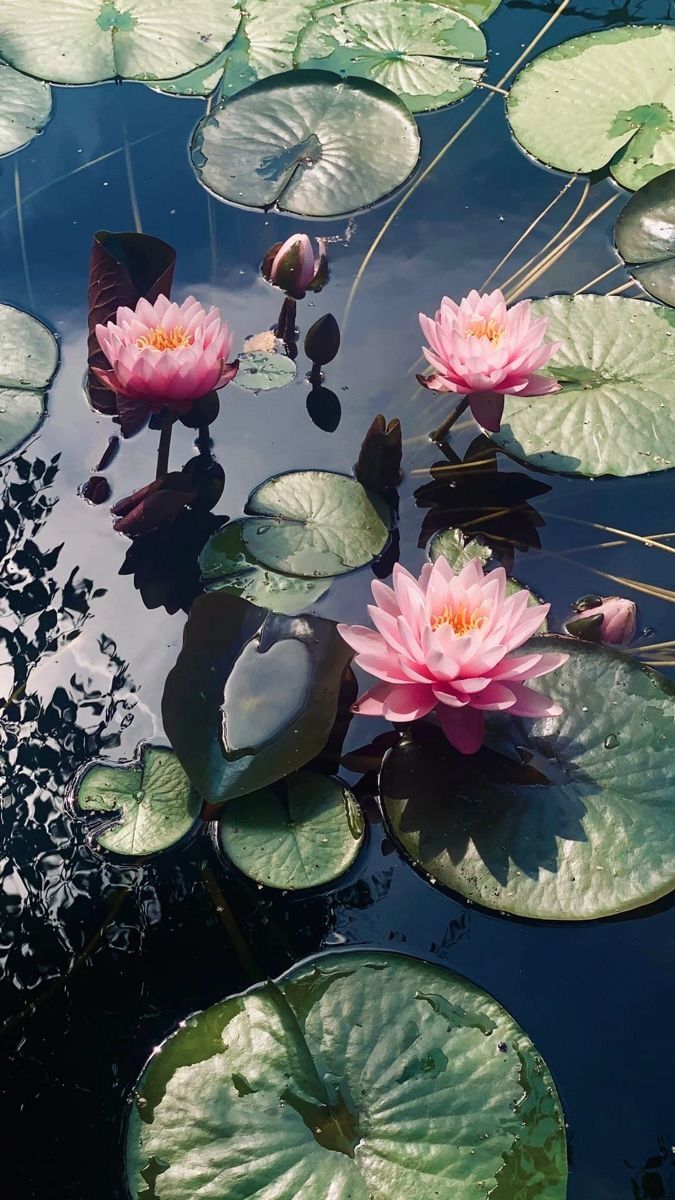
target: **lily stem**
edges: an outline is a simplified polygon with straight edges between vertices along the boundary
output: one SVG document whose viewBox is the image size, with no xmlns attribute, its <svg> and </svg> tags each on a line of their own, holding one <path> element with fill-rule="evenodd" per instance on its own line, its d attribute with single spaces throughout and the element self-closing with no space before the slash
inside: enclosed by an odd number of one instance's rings
<svg viewBox="0 0 675 1200">
<path fill-rule="evenodd" d="M 165 410 L 162 419 L 160 438 L 158 447 L 156 471 L 156 479 L 160 479 L 168 474 L 169 464 L 169 457 L 173 424 L 173 417 L 169 411 Z"/>
<path fill-rule="evenodd" d="M 287 295 L 282 305 L 277 322 L 275 332 L 277 337 L 284 342 L 287 346 L 295 341 L 296 316 L 297 306 L 295 299 Z"/>
<path fill-rule="evenodd" d="M 459 418 L 466 410 L 469 406 L 469 399 L 466 395 L 458 403 L 446 419 L 433 431 L 429 434 L 429 440 L 440 445 L 445 441 L 449 431 Z"/>
</svg>

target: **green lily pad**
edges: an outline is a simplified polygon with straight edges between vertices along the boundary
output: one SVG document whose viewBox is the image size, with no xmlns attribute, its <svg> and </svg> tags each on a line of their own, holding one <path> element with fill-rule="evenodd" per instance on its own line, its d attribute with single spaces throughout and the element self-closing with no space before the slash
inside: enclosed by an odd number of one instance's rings
<svg viewBox="0 0 675 1200">
<path fill-rule="evenodd" d="M 550 297 L 533 305 L 535 313 L 549 317 L 547 338 L 563 341 L 562 347 L 545 369 L 562 383 L 561 392 L 541 397 L 507 396 L 500 433 L 490 435 L 496 445 L 527 465 L 552 471 L 591 476 L 605 475 L 630 476 L 663 470 L 675 466 L 675 407 L 671 401 L 675 384 L 675 312 L 654 303 L 620 297 L 583 295 Z"/>
<path fill-rule="evenodd" d="M 25 146 L 44 129 L 50 119 L 52 111 L 51 89 L 46 83 L 32 79 L 20 73 L 5 63 L 0 62 L 0 156 L 11 153 Z"/>
<path fill-rule="evenodd" d="M 214 805 L 269 786 L 314 759 L 327 744 L 337 715 L 341 678 L 352 656 L 332 622 L 309 614 L 296 617 L 270 613 L 226 592 L 210 592 L 194 601 L 185 627 L 182 651 L 165 684 L 162 707 L 165 732 L 192 784 L 203 798 Z"/>
<path fill-rule="evenodd" d="M 127 1134 L 127 1180 L 132 1200 L 148 1196 L 148 1183 L 156 1200 L 189 1200 L 197 1194 L 260 1200 L 437 1200 L 493 1196 L 505 1200 L 565 1200 L 567 1169 L 563 1115 L 553 1080 L 526 1034 L 491 996 L 452 972 L 402 955 L 384 952 L 344 951 L 314 958 L 275 983 L 265 982 L 245 994 L 216 1004 L 184 1023 L 151 1058 L 138 1085 Z"/>
<path fill-rule="evenodd" d="M 214 107 L 199 123 L 193 136 L 191 152 L 194 169 L 200 182 L 219 198 L 247 207 L 278 209 L 305 216 L 330 217 L 355 212 L 387 196 L 408 178 L 419 158 L 420 140 L 415 121 L 406 106 L 386 89 L 365 80 L 345 80 L 328 72 L 299 71 L 277 75 L 256 84 Z"/>
<path fill-rule="evenodd" d="M 293 890 L 312 888 L 334 881 L 353 864 L 363 843 L 365 826 L 360 808 L 352 794 L 339 780 L 311 771 L 291 775 L 274 786 L 234 800 L 225 806 L 219 820 L 218 833 L 220 846 L 235 866 L 256 882 L 275 888 Z"/>
<path fill-rule="evenodd" d="M 671 170 L 655 178 L 632 196 L 619 216 L 615 231 L 617 249 L 628 266 L 632 275 L 649 294 L 675 308 L 675 170 Z"/>
<path fill-rule="evenodd" d="M 295 379 L 297 371 L 294 361 L 279 352 L 252 351 L 239 354 L 239 367 L 234 382 L 243 389 L 254 393 L 285 387 Z"/>
<path fill-rule="evenodd" d="M 199 560 L 203 581 L 209 591 L 226 591 L 274 612 L 295 615 L 311 608 L 330 586 L 328 580 L 315 580 L 285 575 L 260 566 L 249 556 L 244 536 L 245 529 L 255 518 L 245 518 L 230 522 L 212 536 L 202 550 Z"/>
<path fill-rule="evenodd" d="M 458 528 L 449 528 L 439 532 L 433 536 L 428 546 L 428 554 L 432 564 L 440 555 L 444 556 L 454 571 L 460 569 L 473 559 L 478 558 L 483 566 L 491 559 L 491 550 L 477 539 L 467 539 Z"/>
<path fill-rule="evenodd" d="M 58 366 L 58 345 L 53 335 L 40 321 L 19 309 L 0 304 L 0 462 L 17 451 L 37 430 L 44 419 L 46 408 L 46 393 Z"/>
<path fill-rule="evenodd" d="M 533 685 L 562 705 L 562 716 L 533 721 L 490 713 L 487 724 L 487 749 L 466 758 L 453 752 L 439 730 L 415 726 L 410 738 L 391 751 L 380 774 L 382 801 L 396 841 L 434 880 L 485 906 L 527 917 L 554 920 L 588 920 L 630 910 L 665 896 L 675 885 L 675 686 L 629 656 L 569 638 L 547 636 L 533 639 L 526 649 L 565 651 L 570 657 L 560 669 Z"/>
<path fill-rule="evenodd" d="M 662 25 L 629 25 L 603 30 L 571 39 L 541 54 L 520 72 L 512 86 L 507 101 L 508 115 L 515 138 L 531 155 L 553 167 L 572 172 L 590 172 L 608 166 L 613 176 L 622 186 L 634 190 L 675 165 L 675 27 Z"/>
<path fill-rule="evenodd" d="M 291 472 L 272 477 L 254 489 L 247 501 L 246 512 L 259 518 L 271 518 L 246 523 L 241 531 L 247 552 L 261 565 L 286 574 L 310 578 L 335 576 L 368 564 L 382 552 L 389 538 L 391 512 L 385 501 L 374 493 L 368 491 L 352 477 L 328 471 L 308 470 Z"/>
<path fill-rule="evenodd" d="M 140 744 L 133 766 L 113 766 L 100 763 L 89 766 L 79 778 L 74 794 L 81 810 L 117 814 L 121 820 L 97 836 L 97 841 L 102 847 L 120 854 L 137 857 L 153 854 L 172 846 L 188 833 L 199 817 L 202 801 L 192 788 L 176 756 L 170 750 Z"/>
<path fill-rule="evenodd" d="M 300 36 L 295 54 L 296 66 L 333 71 L 345 77 L 360 77 L 373 80 L 398 95 L 413 112 L 424 112 L 459 101 L 472 91 L 484 73 L 484 68 L 470 64 L 485 60 L 487 49 L 484 35 L 473 21 L 445 6 L 420 0 L 354 0 L 316 15 Z"/>
<path fill-rule="evenodd" d="M 206 64 L 222 51 L 235 34 L 239 21 L 238 0 L 60 0 L 56 9 L 53 0 L 2 0 L 2 22 L 0 26 L 0 56 L 14 67 L 28 75 L 62 84 L 86 84 L 117 78 L 147 80 L 161 80 L 180 75 Z"/>
</svg>

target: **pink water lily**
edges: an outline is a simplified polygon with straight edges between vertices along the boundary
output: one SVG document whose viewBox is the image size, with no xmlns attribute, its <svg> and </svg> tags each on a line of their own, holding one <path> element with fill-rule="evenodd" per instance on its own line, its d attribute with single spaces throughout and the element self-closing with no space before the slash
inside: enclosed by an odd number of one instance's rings
<svg viewBox="0 0 675 1200">
<path fill-rule="evenodd" d="M 127 399 L 144 402 L 153 413 L 167 407 L 179 413 L 186 413 L 194 401 L 227 384 L 236 374 L 238 362 L 227 362 L 232 350 L 232 334 L 215 306 L 206 311 L 192 295 L 179 306 L 161 294 L 153 305 L 142 298 L 134 309 L 118 307 L 115 320 L 96 327 L 96 337 L 111 366 L 110 371 L 94 368 L 96 376 L 114 392 Z"/>
<path fill-rule="evenodd" d="M 393 571 L 393 589 L 377 580 L 371 585 L 375 602 L 368 610 L 376 630 L 362 626 L 338 625 L 341 636 L 356 652 L 355 662 L 364 670 L 382 680 L 359 699 L 353 711 L 395 722 L 411 722 L 434 711 L 449 742 L 462 753 L 475 754 L 484 740 L 484 712 L 495 710 L 536 718 L 560 715 L 561 707 L 525 683 L 554 670 L 566 661 L 567 654 L 536 651 L 519 655 L 513 654 L 542 624 L 550 605 L 529 604 L 530 594 L 524 590 L 506 596 L 506 573 L 500 567 L 485 574 L 478 559 L 471 560 L 456 574 L 443 556 L 424 566 L 419 581 L 398 564 Z"/>
<path fill-rule="evenodd" d="M 261 269 L 265 278 L 295 299 L 302 299 L 308 290 L 319 291 L 327 281 L 327 260 L 325 239 L 317 238 L 317 252 L 313 249 L 311 240 L 307 234 L 293 234 L 284 242 L 275 243 L 267 252 L 263 260 Z"/>
<path fill-rule="evenodd" d="M 428 344 L 422 351 L 433 370 L 431 374 L 417 377 L 424 386 L 434 391 L 465 394 L 477 422 L 490 431 L 499 431 L 504 404 L 504 394 L 539 396 L 560 390 L 555 378 L 537 373 L 560 348 L 561 343 L 545 341 L 548 318 L 533 318 L 530 301 L 524 300 L 508 310 L 501 290 L 497 290 L 481 295 L 473 289 L 458 305 L 446 295 L 433 319 L 419 313 L 420 326 Z"/>
<path fill-rule="evenodd" d="M 637 608 L 634 602 L 624 597 L 612 596 L 602 598 L 582 608 L 575 617 L 567 621 L 565 628 L 568 633 L 589 640 L 611 645 L 627 645 L 635 637 L 637 622 Z"/>
</svg>

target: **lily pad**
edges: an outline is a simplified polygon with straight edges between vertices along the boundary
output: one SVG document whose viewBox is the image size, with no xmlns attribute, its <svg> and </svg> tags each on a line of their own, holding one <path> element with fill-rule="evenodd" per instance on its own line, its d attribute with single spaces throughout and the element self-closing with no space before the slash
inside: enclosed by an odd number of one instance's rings
<svg viewBox="0 0 675 1200">
<path fill-rule="evenodd" d="M 329 588 L 328 580 L 314 580 L 282 574 L 260 566 L 249 556 L 244 535 L 245 528 L 255 519 L 246 518 L 230 522 L 212 536 L 202 551 L 199 561 L 203 581 L 209 591 L 226 591 L 274 612 L 294 615 L 311 609 L 316 602 Z"/>
<path fill-rule="evenodd" d="M 57 11 L 52 0 L 2 0 L 2 22 L 0 26 L 0 56 L 14 67 L 28 75 L 62 84 L 87 84 L 116 78 L 146 80 L 164 79 L 184 74 L 207 63 L 220 53 L 235 34 L 239 21 L 238 0 L 59 0 Z"/>
<path fill-rule="evenodd" d="M 306 216 L 329 217 L 355 212 L 387 196 L 408 178 L 419 158 L 420 140 L 415 121 L 406 106 L 388 90 L 366 80 L 346 80 L 327 72 L 300 71 L 276 75 L 248 88 L 216 106 L 199 123 L 192 138 L 192 162 L 199 181 L 219 198 L 247 207 L 281 210 Z"/>
<path fill-rule="evenodd" d="M 615 231 L 617 249 L 628 266 L 632 275 L 649 294 L 675 308 L 675 169 L 658 176 L 633 195 L 620 214 Z"/>
<path fill-rule="evenodd" d="M 463 757 L 453 752 L 439 730 L 420 726 L 385 759 L 381 776 L 381 797 L 395 839 L 416 863 L 440 883 L 485 906 L 526 917 L 556 920 L 588 920 L 630 910 L 658 899 L 675 887 L 675 685 L 627 655 L 568 638 L 545 636 L 528 643 L 527 649 L 563 650 L 570 655 L 566 664 L 541 681 L 541 689 L 563 707 L 562 716 L 531 721 L 494 713 L 487 720 L 487 746 L 477 756 Z"/>
<path fill-rule="evenodd" d="M 32 79 L 20 73 L 5 63 L 0 62 L 0 156 L 11 153 L 25 146 L 44 129 L 50 119 L 52 111 L 51 89 L 46 83 Z"/>
<path fill-rule="evenodd" d="M 391 512 L 385 501 L 374 493 L 368 491 L 352 477 L 328 471 L 308 470 L 287 473 L 271 477 L 252 492 L 246 504 L 246 513 L 269 519 L 246 523 L 241 532 L 248 553 L 260 564 L 286 574 L 310 578 L 335 576 L 365 565 L 381 554 L 389 538 Z"/>
<path fill-rule="evenodd" d="M 424 112 L 457 102 L 472 91 L 484 72 L 484 68 L 470 64 L 485 60 L 487 49 L 484 35 L 473 21 L 445 6 L 420 0 L 363 0 L 339 5 L 320 13 L 309 23 L 300 37 L 295 55 L 297 67 L 334 71 L 344 77 L 360 77 L 373 80 L 397 94 L 413 112 Z"/>
<path fill-rule="evenodd" d="M 563 1115 L 553 1080 L 529 1039 L 506 1011 L 486 993 L 449 970 L 388 952 L 343 951 L 312 959 L 278 981 L 263 983 L 244 995 L 220 1002 L 184 1023 L 152 1057 L 140 1081 L 127 1135 L 127 1179 L 132 1200 L 147 1196 L 149 1179 L 156 1200 L 189 1200 L 197 1191 L 247 1200 L 419 1200 L 458 1200 L 458 1196 L 499 1196 L 501 1200 L 565 1200 L 567 1169 Z"/>
<path fill-rule="evenodd" d="M 564 344 L 545 369 L 562 383 L 561 392 L 542 397 L 507 396 L 500 433 L 490 435 L 497 446 L 529 466 L 570 474 L 630 476 L 663 470 L 675 466 L 675 408 L 671 400 L 675 386 L 675 312 L 650 302 L 619 297 L 584 295 L 550 297 L 532 305 L 537 314 L 549 317 L 547 336 Z"/>
<path fill-rule="evenodd" d="M 341 678 L 352 656 L 333 622 L 310 615 L 295 617 L 269 613 L 225 592 L 210 592 L 195 600 L 185 627 L 183 649 L 165 684 L 162 705 L 165 732 L 193 785 L 204 799 L 215 804 L 264 788 L 305 765 L 319 754 L 328 741 L 337 713 Z"/>
<path fill-rule="evenodd" d="M 122 819 L 97 836 L 97 841 L 102 847 L 120 854 L 137 857 L 154 854 L 173 845 L 184 837 L 195 824 L 201 810 L 201 800 L 192 788 L 176 756 L 170 750 L 140 744 L 134 765 L 116 766 L 100 763 L 88 767 L 78 780 L 75 792 L 78 805 L 82 810 L 116 814 Z"/>
<path fill-rule="evenodd" d="M 512 86 L 506 104 L 513 133 L 524 149 L 546 164 L 569 172 L 589 172 L 606 167 L 621 185 L 633 191 L 665 171 L 675 167 L 675 30 L 672 26 L 635 24 L 602 30 L 566 41 L 541 54 L 520 72 Z"/>
<path fill-rule="evenodd" d="M 449 528 L 434 535 L 428 546 L 428 554 L 432 564 L 440 555 L 444 556 L 454 571 L 460 569 L 473 559 L 477 557 L 483 566 L 491 559 L 491 550 L 477 539 L 467 539 L 458 528 Z"/>
<path fill-rule="evenodd" d="M 40 321 L 21 310 L 0 303 L 0 462 L 13 454 L 33 435 L 44 419 L 46 392 L 58 367 L 58 345 L 53 335 Z"/>
<path fill-rule="evenodd" d="M 294 362 L 284 354 L 274 352 L 252 351 L 239 354 L 239 367 L 234 382 L 243 389 L 255 393 L 285 387 L 295 379 L 297 370 Z"/>
<path fill-rule="evenodd" d="M 258 883 L 275 888 L 293 890 L 312 888 L 334 881 L 353 864 L 363 843 L 365 826 L 360 807 L 349 790 L 339 780 L 307 770 L 290 776 L 274 786 L 232 801 L 224 807 L 218 826 L 219 844 L 230 860 L 245 874 Z"/>
</svg>

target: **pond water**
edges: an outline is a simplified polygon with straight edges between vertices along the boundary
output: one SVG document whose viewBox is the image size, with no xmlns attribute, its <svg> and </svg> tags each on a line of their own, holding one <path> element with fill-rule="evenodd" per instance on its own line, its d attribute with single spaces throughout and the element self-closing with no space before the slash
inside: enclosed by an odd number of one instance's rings
<svg viewBox="0 0 675 1200">
<path fill-rule="evenodd" d="M 558 629 L 574 601 L 589 593 L 623 593 L 638 601 L 642 640 L 658 643 L 672 638 L 672 557 L 643 539 L 675 529 L 672 472 L 596 481 L 529 472 L 502 455 L 488 459 L 475 424 L 465 417 L 452 433 L 452 450 L 481 460 L 473 472 L 454 470 L 425 434 L 447 414 L 446 400 L 417 387 L 418 311 L 433 312 L 442 293 L 458 297 L 480 285 L 565 181 L 527 156 L 513 141 L 497 94 L 410 198 L 368 262 L 345 319 L 345 305 L 361 262 L 397 200 L 318 225 L 224 205 L 199 186 L 185 151 L 202 105 L 129 84 L 55 89 L 55 115 L 40 138 L 0 163 L 0 300 L 35 313 L 58 334 L 62 356 L 43 427 L 22 453 L 2 468 L 2 696 L 14 695 L 4 714 L 2 990 L 6 1045 L 2 1082 L 13 1113 L 5 1128 L 15 1195 L 23 1197 L 123 1200 L 123 1126 L 132 1089 L 150 1052 L 183 1017 L 324 949 L 352 946 L 397 950 L 450 967 L 496 997 L 521 1024 L 551 1069 L 565 1109 L 570 1153 L 569 1200 L 674 1198 L 671 1026 L 675 911 L 667 899 L 617 918 L 577 923 L 529 921 L 482 910 L 434 887 L 396 852 L 378 813 L 376 775 L 342 771 L 366 809 L 369 837 L 353 868 L 330 889 L 295 897 L 256 888 L 218 858 L 208 830 L 141 864 L 102 855 L 65 799 L 72 776 L 91 758 L 129 759 L 140 740 L 164 741 L 160 708 L 164 683 L 180 648 L 187 609 L 200 590 L 196 554 L 220 521 L 240 515 L 249 492 L 270 474 L 300 468 L 350 471 L 372 418 L 379 412 L 401 418 L 404 450 L 398 554 L 408 569 L 419 571 L 431 533 L 454 522 L 489 537 L 517 579 L 552 604 L 551 625 Z M 280 300 L 259 274 L 267 246 L 304 227 L 329 237 L 330 283 L 297 305 L 300 327 L 331 311 L 342 325 L 342 350 L 325 371 L 331 411 L 311 406 L 303 356 L 293 385 L 255 395 L 230 385 L 209 432 L 226 475 L 223 495 L 213 515 L 178 524 L 171 537 L 138 548 L 113 530 L 108 505 L 88 505 L 77 491 L 99 461 L 114 426 L 87 407 L 81 388 L 86 355 L 88 258 L 95 230 L 135 229 L 163 238 L 178 250 L 174 295 L 217 304 L 235 331 L 235 344 L 274 323 Z M 573 291 L 616 264 L 611 205 L 527 293 L 534 296 Z M 627 21 L 658 22 L 673 16 L 667 0 L 573 1 L 539 46 Z M 491 50 L 488 79 L 496 82 L 553 13 L 553 4 L 505 0 L 486 26 Z M 157 436 L 145 431 L 125 442 L 106 474 L 117 500 L 154 477 Z M 368 566 L 334 581 L 313 610 L 334 620 L 361 621 L 373 576 Z M 419 119 L 425 165 L 489 92 Z M 583 183 L 576 182 L 496 277 L 498 284 L 552 237 L 577 204 Z M 176 469 L 194 455 L 194 431 L 177 425 L 170 453 Z M 345 749 L 360 748 L 387 725 L 358 719 L 350 726 Z M 609 179 L 592 177 L 588 214 L 617 192 Z M 625 279 L 616 273 L 598 291 Z"/>
</svg>

